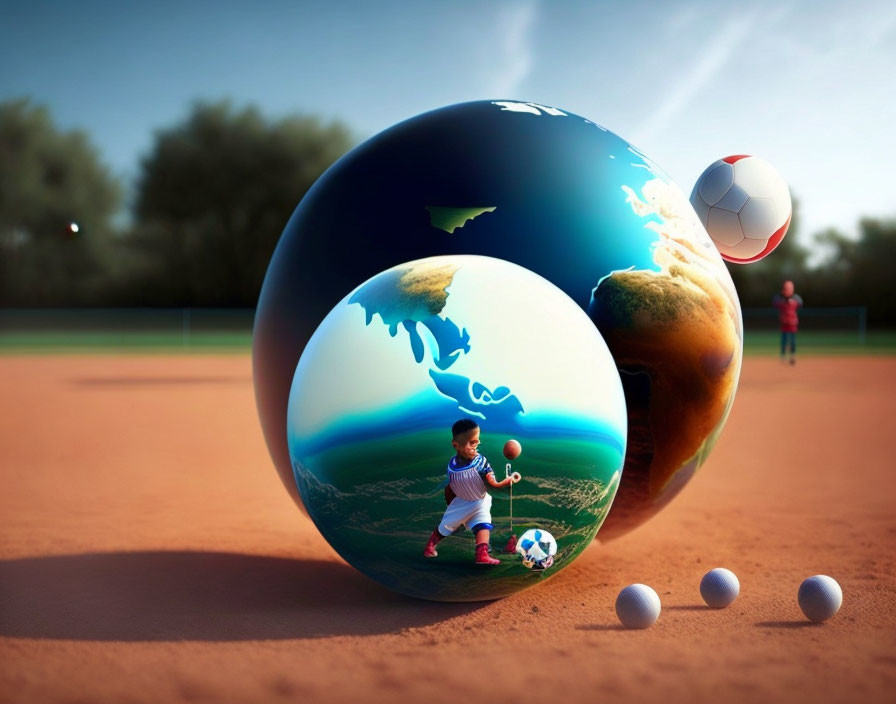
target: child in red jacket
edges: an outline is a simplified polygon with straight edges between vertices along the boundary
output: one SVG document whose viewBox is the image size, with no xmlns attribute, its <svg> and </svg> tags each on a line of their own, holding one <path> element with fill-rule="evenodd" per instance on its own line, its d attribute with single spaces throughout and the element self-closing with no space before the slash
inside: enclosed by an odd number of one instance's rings
<svg viewBox="0 0 896 704">
<path fill-rule="evenodd" d="M 789 345 L 789 361 L 791 365 L 795 365 L 796 335 L 798 328 L 798 320 L 797 309 L 804 305 L 801 297 L 794 292 L 794 283 L 788 279 L 782 286 L 781 293 L 773 298 L 773 304 L 778 311 L 781 334 L 781 345 L 780 358 L 782 363 L 786 363 L 786 353 Z"/>
</svg>

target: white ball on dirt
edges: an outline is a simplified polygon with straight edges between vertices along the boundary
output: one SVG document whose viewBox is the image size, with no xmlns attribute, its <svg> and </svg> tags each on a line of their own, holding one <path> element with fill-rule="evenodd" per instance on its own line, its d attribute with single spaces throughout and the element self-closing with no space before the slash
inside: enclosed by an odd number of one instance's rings
<svg viewBox="0 0 896 704">
<path fill-rule="evenodd" d="M 732 571 L 720 567 L 711 570 L 704 575 L 700 584 L 700 594 L 707 605 L 713 608 L 724 608 L 733 603 L 739 594 L 740 583 L 737 577 Z"/>
<path fill-rule="evenodd" d="M 622 624 L 627 628 L 635 628 L 640 629 L 647 628 L 654 624 L 658 618 L 661 610 L 661 604 L 658 594 L 650 587 L 643 584 L 636 583 L 623 588 L 616 599 L 615 608 L 617 616 Z"/>
<path fill-rule="evenodd" d="M 842 605 L 842 591 L 839 584 L 831 577 L 824 575 L 815 575 L 804 580 L 798 589 L 798 603 L 805 616 L 811 621 L 816 622 L 824 621 L 835 615 Z"/>
</svg>

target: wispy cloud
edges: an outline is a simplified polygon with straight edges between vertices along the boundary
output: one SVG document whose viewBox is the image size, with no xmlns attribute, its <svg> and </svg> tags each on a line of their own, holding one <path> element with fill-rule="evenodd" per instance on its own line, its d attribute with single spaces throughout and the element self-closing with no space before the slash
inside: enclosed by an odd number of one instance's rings
<svg viewBox="0 0 896 704">
<path fill-rule="evenodd" d="M 665 100 L 640 127 L 634 134 L 634 144 L 646 144 L 690 103 L 693 98 L 722 71 L 731 56 L 735 54 L 750 34 L 757 22 L 757 15 L 753 13 L 746 15 L 739 15 L 728 20 L 699 58 L 681 77 Z"/>
<path fill-rule="evenodd" d="M 495 72 L 491 87 L 494 97 L 505 98 L 519 97 L 518 92 L 522 83 L 531 72 L 534 64 L 534 49 L 532 39 L 532 30 L 537 19 L 538 5 L 535 0 L 525 2 L 516 2 L 500 9 L 498 17 L 498 28 L 499 38 L 495 48 L 499 55 L 490 54 L 489 58 L 492 63 L 492 68 Z"/>
</svg>

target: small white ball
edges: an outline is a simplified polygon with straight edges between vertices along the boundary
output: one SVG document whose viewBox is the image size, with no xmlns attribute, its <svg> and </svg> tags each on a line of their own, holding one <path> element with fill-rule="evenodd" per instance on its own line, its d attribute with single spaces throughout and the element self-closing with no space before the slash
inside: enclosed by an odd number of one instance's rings
<svg viewBox="0 0 896 704">
<path fill-rule="evenodd" d="M 628 628 L 648 628 L 656 622 L 661 610 L 661 603 L 658 595 L 652 588 L 643 584 L 632 584 L 622 589 L 617 597 L 615 605 L 616 614 L 623 625 Z"/>
<path fill-rule="evenodd" d="M 810 621 L 817 622 L 825 621 L 835 615 L 842 605 L 842 591 L 838 583 L 831 577 L 824 575 L 815 575 L 804 580 L 798 589 L 798 604 L 805 615 Z"/>
<path fill-rule="evenodd" d="M 700 584 L 700 593 L 707 605 L 713 608 L 724 608 L 733 603 L 739 594 L 739 581 L 736 575 L 728 569 L 719 567 L 707 572 L 703 577 Z"/>
</svg>

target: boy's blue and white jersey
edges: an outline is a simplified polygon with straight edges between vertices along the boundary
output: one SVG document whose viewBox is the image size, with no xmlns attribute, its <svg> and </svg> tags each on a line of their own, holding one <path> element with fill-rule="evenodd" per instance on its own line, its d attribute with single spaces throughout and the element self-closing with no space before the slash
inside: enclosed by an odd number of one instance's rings
<svg viewBox="0 0 896 704">
<path fill-rule="evenodd" d="M 485 457 L 478 454 L 473 461 L 466 465 L 460 465 L 456 456 L 452 457 L 448 464 L 447 473 L 449 484 L 454 493 L 459 497 L 469 501 L 477 501 L 488 495 L 485 480 L 486 475 L 493 471 Z"/>
</svg>

